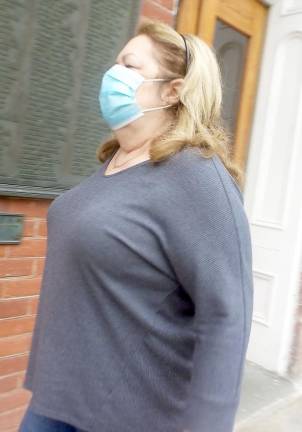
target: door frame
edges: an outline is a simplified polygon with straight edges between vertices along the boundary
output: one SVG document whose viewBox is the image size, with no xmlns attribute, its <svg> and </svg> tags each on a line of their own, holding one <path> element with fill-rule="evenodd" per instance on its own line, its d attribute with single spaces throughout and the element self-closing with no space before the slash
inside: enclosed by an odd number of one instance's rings
<svg viewBox="0 0 302 432">
<path fill-rule="evenodd" d="M 212 47 L 215 31 L 215 23 L 218 18 L 250 38 L 247 45 L 246 59 L 240 85 L 240 97 L 233 140 L 233 158 L 245 172 L 247 162 L 250 136 L 255 104 L 257 87 L 258 83 L 261 60 L 261 54 L 263 49 L 268 9 L 266 3 L 253 0 L 246 0 L 246 6 L 253 5 L 253 20 L 248 15 L 248 9 L 245 17 L 240 12 L 243 10 L 241 1 L 241 9 L 236 10 L 227 5 L 225 0 L 222 3 L 221 0 L 180 0 L 179 9 L 176 22 L 176 30 L 182 33 L 191 33 L 197 35 Z M 237 0 L 229 0 L 233 5 Z"/>
</svg>

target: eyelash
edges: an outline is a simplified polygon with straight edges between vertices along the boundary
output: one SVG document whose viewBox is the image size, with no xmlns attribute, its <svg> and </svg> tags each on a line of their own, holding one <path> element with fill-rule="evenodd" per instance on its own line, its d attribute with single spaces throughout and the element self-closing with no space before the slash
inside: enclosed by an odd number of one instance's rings
<svg viewBox="0 0 302 432">
<path fill-rule="evenodd" d="M 128 68 L 134 68 L 136 67 L 128 64 L 123 65 Z M 116 61 L 115 64 L 118 64 Z"/>
</svg>

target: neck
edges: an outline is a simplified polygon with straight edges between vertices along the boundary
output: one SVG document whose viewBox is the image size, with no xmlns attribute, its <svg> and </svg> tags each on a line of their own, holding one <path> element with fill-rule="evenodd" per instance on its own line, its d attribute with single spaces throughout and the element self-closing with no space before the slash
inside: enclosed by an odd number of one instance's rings
<svg viewBox="0 0 302 432">
<path fill-rule="evenodd" d="M 154 121 L 151 115 L 149 116 L 145 115 L 141 118 L 140 118 L 128 125 L 115 131 L 114 134 L 119 143 L 120 147 L 119 153 L 128 156 L 148 156 L 151 142 L 155 137 L 165 132 L 170 123 L 169 119 L 165 118 L 160 121 Z"/>
</svg>

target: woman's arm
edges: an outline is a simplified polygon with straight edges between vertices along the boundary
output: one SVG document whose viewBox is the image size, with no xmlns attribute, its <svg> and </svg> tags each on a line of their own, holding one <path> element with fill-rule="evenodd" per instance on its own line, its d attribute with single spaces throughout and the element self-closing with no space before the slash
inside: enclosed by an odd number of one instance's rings
<svg viewBox="0 0 302 432">
<path fill-rule="evenodd" d="M 187 172 L 177 182 L 179 200 L 167 228 L 167 250 L 172 265 L 181 284 L 191 297 L 195 306 L 194 326 L 196 338 L 191 382 L 189 388 L 186 407 L 184 411 L 181 432 L 232 432 L 239 402 L 245 358 L 251 327 L 253 303 L 252 256 L 249 224 L 243 206 L 243 199 L 216 162 L 210 160 L 200 166 L 200 173 L 188 177 Z"/>
</svg>

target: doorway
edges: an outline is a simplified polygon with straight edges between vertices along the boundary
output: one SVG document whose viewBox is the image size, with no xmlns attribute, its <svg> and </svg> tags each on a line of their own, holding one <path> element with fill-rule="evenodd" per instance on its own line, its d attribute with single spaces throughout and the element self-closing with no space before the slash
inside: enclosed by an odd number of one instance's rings
<svg viewBox="0 0 302 432">
<path fill-rule="evenodd" d="M 215 50 L 221 68 L 223 87 L 223 93 L 222 116 L 224 124 L 231 134 L 231 151 L 232 157 L 245 172 L 247 162 L 249 139 L 256 93 L 259 69 L 267 16 L 267 8 L 263 4 L 256 0 L 181 0 L 179 6 L 179 11 L 176 26 L 177 31 L 184 33 L 192 33 L 199 36 Z"/>
</svg>

